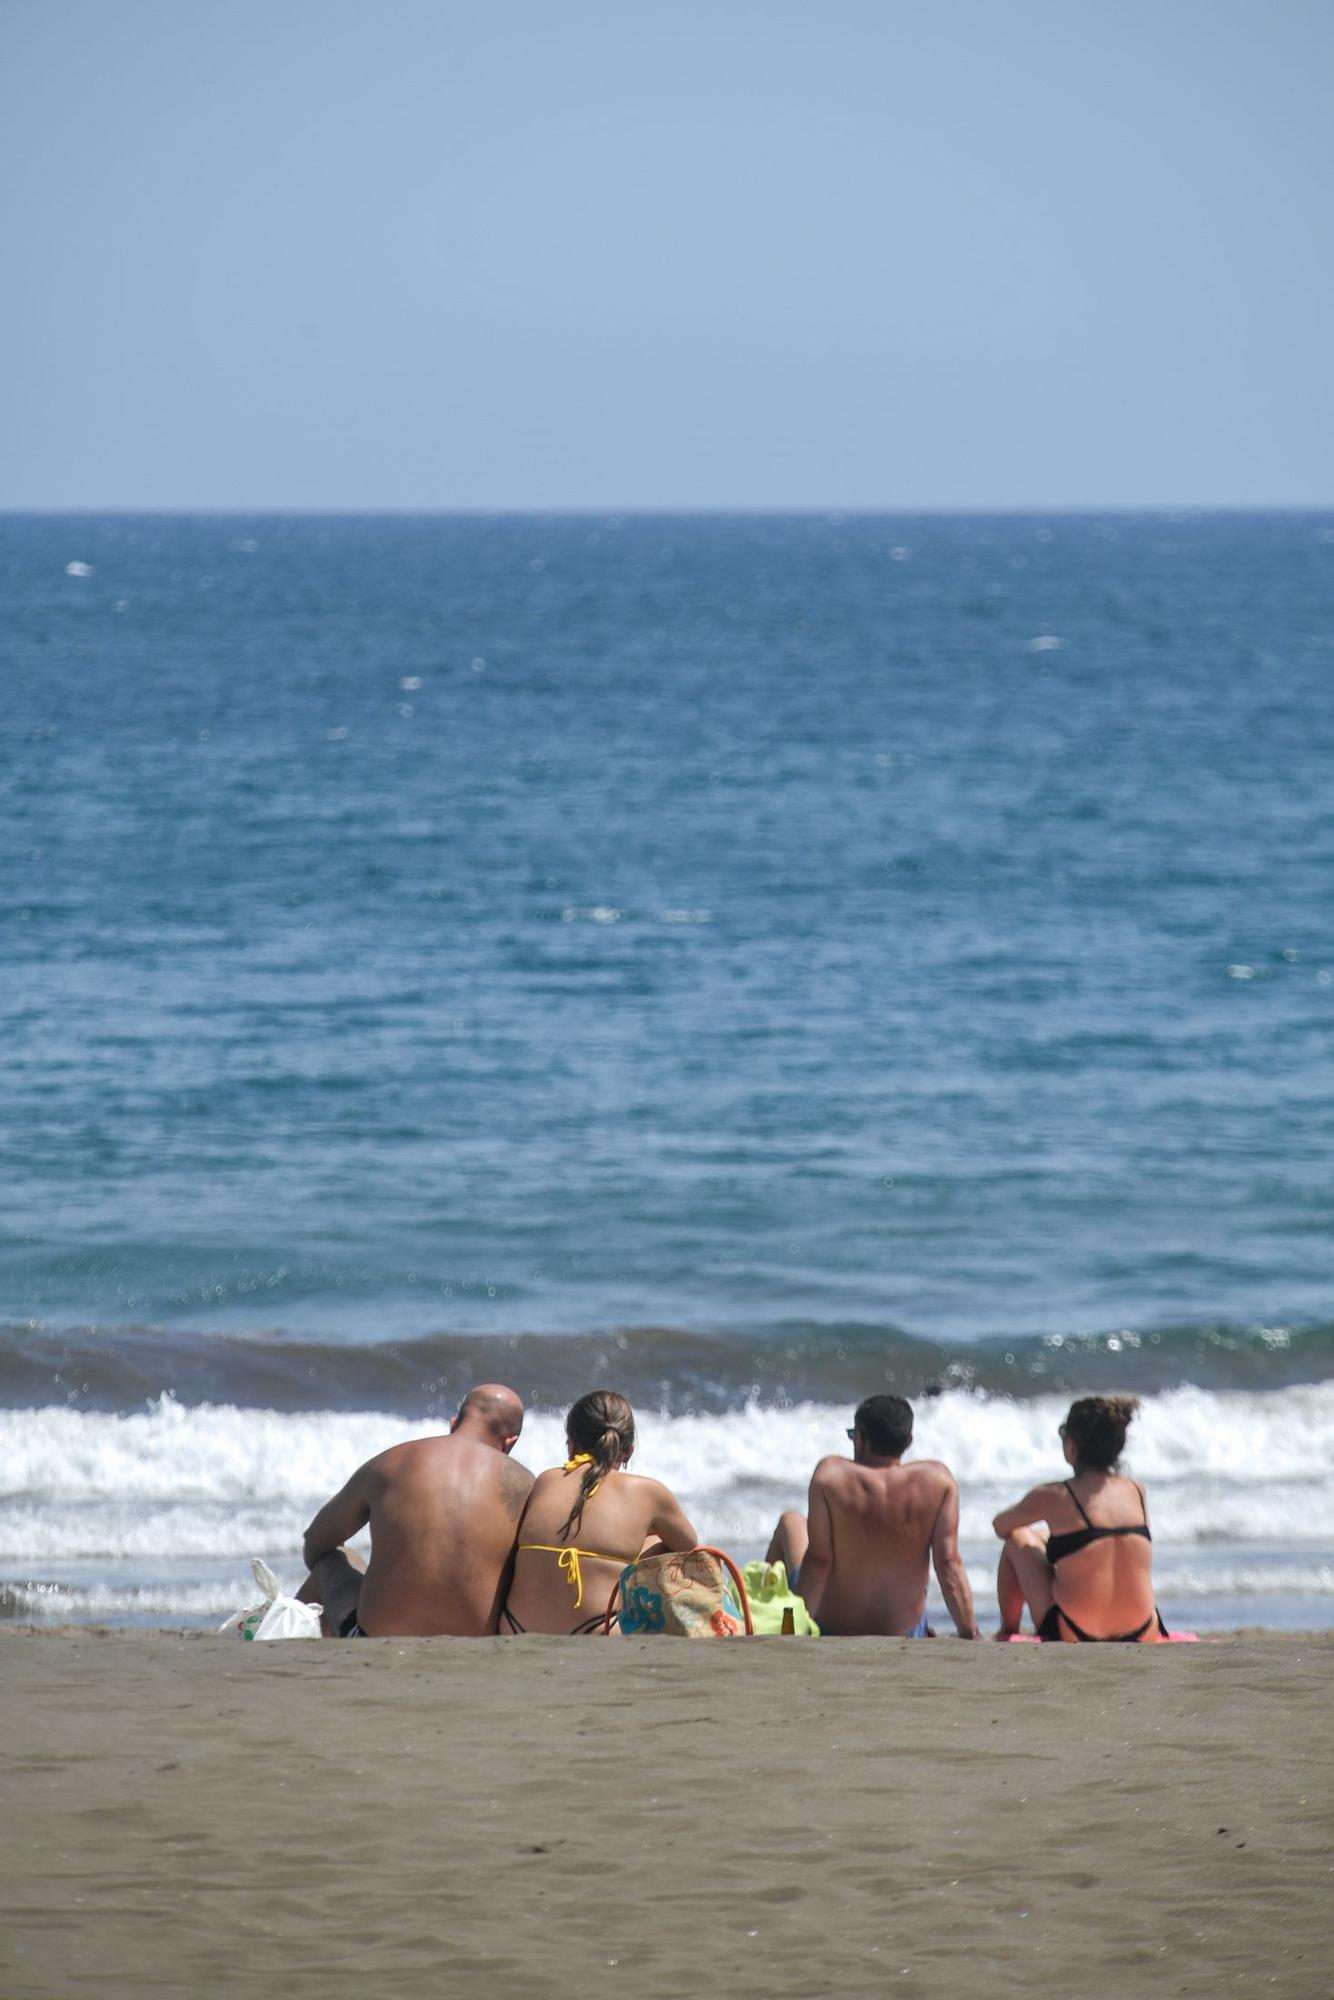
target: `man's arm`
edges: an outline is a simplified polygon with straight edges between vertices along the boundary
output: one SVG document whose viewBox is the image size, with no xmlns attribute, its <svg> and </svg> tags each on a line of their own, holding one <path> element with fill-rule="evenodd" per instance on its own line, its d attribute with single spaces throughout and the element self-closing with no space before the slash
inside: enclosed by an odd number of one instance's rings
<svg viewBox="0 0 1334 2000">
<path fill-rule="evenodd" d="M 980 1635 L 965 1569 L 957 1545 L 959 1517 L 959 1496 L 957 1484 L 952 1475 L 947 1475 L 947 1486 L 938 1511 L 931 1539 L 931 1552 L 934 1569 L 948 1610 L 961 1638 L 976 1640 Z"/>
<path fill-rule="evenodd" d="M 371 1473 L 376 1461 L 372 1460 L 359 1468 L 336 1495 L 321 1508 L 305 1531 L 303 1546 L 303 1558 L 309 1571 L 323 1557 L 349 1540 L 366 1525 L 370 1518 Z"/>
<path fill-rule="evenodd" d="M 801 1563 L 796 1587 L 813 1619 L 819 1622 L 819 1604 L 832 1572 L 834 1554 L 831 1516 L 822 1460 L 813 1473 L 808 1494 L 807 1520 L 809 1537 L 807 1549 Z"/>
</svg>

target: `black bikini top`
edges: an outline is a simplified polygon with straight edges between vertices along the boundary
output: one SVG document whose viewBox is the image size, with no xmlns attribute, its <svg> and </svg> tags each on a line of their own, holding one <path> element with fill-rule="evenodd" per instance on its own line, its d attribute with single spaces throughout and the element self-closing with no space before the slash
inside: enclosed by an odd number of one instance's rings
<svg viewBox="0 0 1334 2000">
<path fill-rule="evenodd" d="M 1151 1542 L 1143 1491 L 1137 1486 L 1145 1516 L 1144 1523 L 1111 1527 L 1094 1525 L 1073 1489 L 1073 1481 L 1066 1481 L 1066 1489 L 1086 1524 L 1084 1529 L 1049 1536 L 1047 1547 L 1048 1561 L 1054 1565 L 1100 1539 L 1121 1536 L 1139 1536 Z"/>
</svg>

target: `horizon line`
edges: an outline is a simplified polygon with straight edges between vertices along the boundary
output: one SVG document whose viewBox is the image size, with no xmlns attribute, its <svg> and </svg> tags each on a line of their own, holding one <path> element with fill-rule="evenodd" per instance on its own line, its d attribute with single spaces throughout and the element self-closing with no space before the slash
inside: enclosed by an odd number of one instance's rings
<svg viewBox="0 0 1334 2000">
<path fill-rule="evenodd" d="M 0 519 L 60 518 L 106 516 L 145 518 L 228 518 L 429 519 L 433 518 L 500 519 L 749 518 L 842 520 L 905 517 L 1026 518 L 1036 516 L 1062 516 L 1071 518 L 1302 515 L 1334 512 L 1333 498 L 1326 501 L 1275 502 L 1013 503 L 824 504 L 808 503 L 781 506 L 712 504 L 586 503 L 571 505 L 297 505 L 275 503 L 209 505 L 163 504 L 0 505 Z"/>
</svg>

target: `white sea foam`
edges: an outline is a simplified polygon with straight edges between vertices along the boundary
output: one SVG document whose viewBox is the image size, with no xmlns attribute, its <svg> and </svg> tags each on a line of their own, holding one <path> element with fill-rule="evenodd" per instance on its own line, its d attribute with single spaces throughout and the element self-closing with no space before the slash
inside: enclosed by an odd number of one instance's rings
<svg viewBox="0 0 1334 2000">
<path fill-rule="evenodd" d="M 1170 1556 L 1155 1563 L 1155 1578 L 1159 1592 L 1164 1598 L 1193 1600 L 1223 1596 L 1334 1596 L 1334 1562 L 1324 1559 L 1307 1565 L 1284 1560 L 1262 1563 L 1228 1562 L 1216 1568 L 1199 1567 Z"/>
<path fill-rule="evenodd" d="M 147 1564 L 136 1575 L 132 1558 L 113 1564 L 87 1565 L 74 1575 L 13 1571 L 1 1589 L 8 1615 L 46 1622 L 110 1621 L 118 1623 L 217 1622 L 255 1598 L 248 1562 L 238 1557 L 221 1562 L 199 1559 L 191 1576 L 179 1560 L 164 1577 L 160 1565 Z M 1262 1552 L 1249 1560 L 1234 1553 L 1196 1559 L 1188 1551 L 1160 1549 L 1154 1570 L 1158 1598 L 1175 1622 L 1222 1625 L 1252 1620 L 1324 1627 L 1334 1622 L 1334 1549 L 1326 1549 L 1309 1563 Z M 965 1547 L 969 1583 L 985 1624 L 989 1622 L 995 1582 L 995 1563 L 990 1551 Z M 301 1573 L 298 1554 L 269 1547 L 284 1589 L 294 1589 Z M 936 1623 L 949 1624 L 933 1578 L 929 1597 Z"/>
<path fill-rule="evenodd" d="M 168 1618 L 174 1622 L 221 1620 L 246 1604 L 256 1600 L 258 1593 L 251 1577 L 239 1568 L 232 1577 L 201 1584 L 118 1585 L 111 1583 L 69 1588 L 39 1582 L 8 1586 L 18 1601 L 16 1610 L 25 1620 L 147 1622 Z M 290 1586 L 296 1579 L 290 1570 L 280 1581 Z"/>
<path fill-rule="evenodd" d="M 309 1518 L 355 1466 L 400 1437 L 429 1435 L 440 1427 L 374 1412 L 289 1414 L 227 1406 L 183 1406 L 165 1396 L 137 1415 L 111 1415 L 56 1408 L 0 1411 L 0 1558 L 7 1566 L 82 1561 L 137 1564 L 180 1559 L 243 1559 L 256 1552 L 290 1557 Z M 1179 1389 L 1146 1400 L 1132 1433 L 1134 1472 L 1148 1483 L 1156 1539 L 1164 1551 L 1267 1544 L 1287 1549 L 1289 1564 L 1306 1576 L 1327 1559 L 1334 1539 L 1334 1383 L 1256 1394 Z M 751 1547 L 764 1542 L 781 1507 L 802 1504 L 810 1468 L 822 1454 L 847 1451 L 844 1407 L 801 1404 L 680 1417 L 641 1413 L 638 1465 L 675 1487 L 704 1537 Z M 915 1454 L 945 1458 L 961 1479 L 963 1538 L 989 1551 L 991 1514 L 1035 1483 L 1063 1472 L 1056 1436 L 1064 1399 L 1017 1400 L 958 1392 L 920 1405 Z M 539 1411 L 529 1415 L 519 1455 L 536 1468 L 564 1455 L 560 1415 Z"/>
</svg>

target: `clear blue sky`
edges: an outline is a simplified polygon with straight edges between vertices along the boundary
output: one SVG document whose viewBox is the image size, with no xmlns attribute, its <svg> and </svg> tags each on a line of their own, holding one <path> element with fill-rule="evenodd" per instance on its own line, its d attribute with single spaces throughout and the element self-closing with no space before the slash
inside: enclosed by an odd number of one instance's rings
<svg viewBox="0 0 1334 2000">
<path fill-rule="evenodd" d="M 1330 0 L 708 0 L 380 0 L 8 0 L 0 16 L 0 507 L 451 508 L 1330 504 L 1334 499 L 1334 7 Z"/>
</svg>

